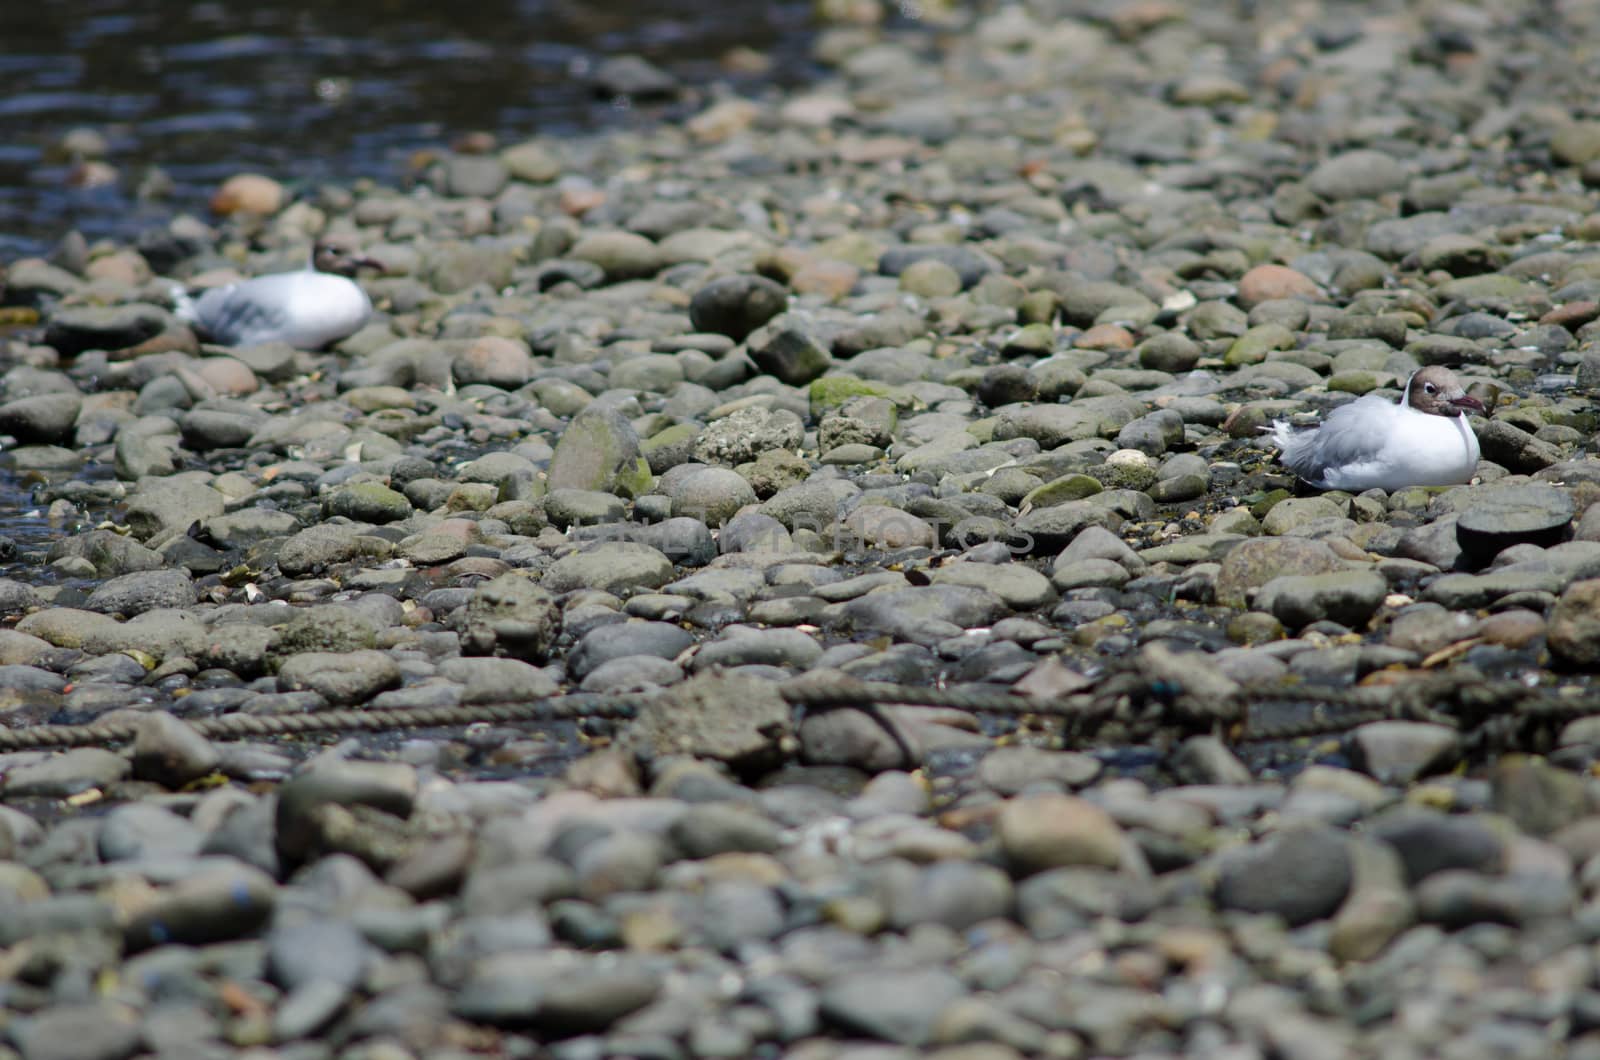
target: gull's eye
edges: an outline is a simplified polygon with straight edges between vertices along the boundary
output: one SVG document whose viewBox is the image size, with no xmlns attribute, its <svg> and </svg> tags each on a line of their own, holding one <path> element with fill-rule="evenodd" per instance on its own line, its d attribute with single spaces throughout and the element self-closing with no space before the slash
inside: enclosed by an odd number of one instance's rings
<svg viewBox="0 0 1600 1060">
<path fill-rule="evenodd" d="M 1429 394 L 1433 394 L 1437 393 L 1437 387 L 1429 382 L 1424 385 L 1424 391 Z"/>
</svg>

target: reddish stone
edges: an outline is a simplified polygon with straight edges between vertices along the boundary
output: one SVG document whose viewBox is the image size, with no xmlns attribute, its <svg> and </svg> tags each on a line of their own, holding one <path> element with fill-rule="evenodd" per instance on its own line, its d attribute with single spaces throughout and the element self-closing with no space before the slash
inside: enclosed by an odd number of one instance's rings
<svg viewBox="0 0 1600 1060">
<path fill-rule="evenodd" d="M 1122 350 L 1131 349 L 1135 344 L 1135 337 L 1126 328 L 1113 324 L 1099 324 L 1091 327 L 1078 336 L 1074 342 L 1075 348 L 1093 350 Z"/>
<path fill-rule="evenodd" d="M 287 194 L 282 184 L 268 176 L 246 173 L 228 178 L 211 198 L 210 205 L 213 212 L 226 216 L 238 213 L 261 215 L 272 215 L 282 208 L 287 199 Z"/>
<path fill-rule="evenodd" d="M 1252 268 L 1241 277 L 1238 286 L 1238 301 L 1246 310 L 1268 300 L 1294 298 L 1318 298 L 1320 293 L 1315 283 L 1302 273 L 1286 266 L 1274 264 L 1262 264 Z"/>
<path fill-rule="evenodd" d="M 1548 325 L 1557 325 L 1573 331 L 1600 317 L 1600 302 L 1586 300 L 1566 303 L 1555 308 L 1541 317 L 1538 323 Z"/>
</svg>

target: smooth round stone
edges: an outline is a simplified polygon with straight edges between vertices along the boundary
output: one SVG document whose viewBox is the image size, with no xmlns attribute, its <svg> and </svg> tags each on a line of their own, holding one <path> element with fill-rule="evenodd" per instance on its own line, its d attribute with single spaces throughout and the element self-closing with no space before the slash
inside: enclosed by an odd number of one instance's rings
<svg viewBox="0 0 1600 1060">
<path fill-rule="evenodd" d="M 1311 191 L 1325 199 L 1340 200 L 1371 198 L 1403 187 L 1408 177 L 1405 167 L 1391 156 L 1374 150 L 1359 149 L 1332 156 L 1314 168 L 1305 180 Z"/>
<path fill-rule="evenodd" d="M 593 233 L 583 237 L 568 252 L 570 257 L 600 266 L 605 272 L 607 279 L 612 282 L 652 275 L 662 267 L 664 259 L 659 246 L 644 237 L 631 233 L 615 231 Z"/>
<path fill-rule="evenodd" d="M 286 691 L 313 691 L 333 705 L 348 705 L 363 702 L 379 692 L 400 685 L 401 677 L 399 667 L 389 655 L 380 651 L 369 649 L 353 652 L 303 652 L 283 662 L 278 675 L 279 687 Z"/>
<path fill-rule="evenodd" d="M 1064 795 L 1042 794 L 1021 797 L 1007 801 L 998 819 L 998 834 L 1000 845 L 1015 873 L 1020 876 L 1049 869 L 1070 866 L 1115 868 L 1122 863 L 1124 839 L 1122 830 L 1104 809 L 1082 799 Z"/>
<path fill-rule="evenodd" d="M 1377 572 L 1352 570 L 1310 575 L 1288 575 L 1277 577 L 1262 586 L 1252 605 L 1272 614 L 1288 627 L 1297 629 L 1321 620 L 1330 620 L 1352 628 L 1359 628 L 1376 612 L 1389 592 L 1387 582 Z"/>
<path fill-rule="evenodd" d="M 926 259 L 909 264 L 899 275 L 899 285 L 902 290 L 926 298 L 939 298 L 952 296 L 960 292 L 963 285 L 961 276 L 949 265 L 935 259 Z"/>
<path fill-rule="evenodd" d="M 658 589 L 673 578 L 673 566 L 670 560 L 658 550 L 645 545 L 627 541 L 604 541 L 585 550 L 557 560 L 545 574 L 541 585 L 550 592 L 559 593 L 582 589 L 595 589 L 615 593 L 641 589 Z"/>
<path fill-rule="evenodd" d="M 731 668 L 736 666 L 765 665 L 803 669 L 813 664 L 822 653 L 822 646 L 807 633 L 793 629 L 775 629 L 761 630 L 730 626 L 717 641 L 703 645 L 690 664 L 695 673 L 713 667 Z"/>
<path fill-rule="evenodd" d="M 1330 828 L 1311 826 L 1290 829 L 1224 857 L 1215 890 L 1219 907 L 1255 913 L 1274 913 L 1284 918 L 1293 927 L 1332 915 L 1344 900 L 1353 882 L 1353 865 L 1344 834 Z"/>
<path fill-rule="evenodd" d="M 244 937 L 257 931 L 268 919 L 277 900 L 277 887 L 269 876 L 242 863 L 203 870 L 162 889 L 129 920 L 124 930 L 124 943 L 131 952 L 168 944 L 200 945 Z"/>
<path fill-rule="evenodd" d="M 615 523 L 623 518 L 625 511 L 623 500 L 609 493 L 593 490 L 569 489 L 557 489 L 550 491 L 545 500 L 545 512 L 552 524 L 559 528 Z"/>
<path fill-rule="evenodd" d="M 755 491 L 744 477 L 729 468 L 709 467 L 692 472 L 678 481 L 671 490 L 674 516 L 691 518 L 711 526 L 722 526 L 742 508 L 757 503 Z"/>
<path fill-rule="evenodd" d="M 845 443 L 824 451 L 820 457 L 820 462 L 826 465 L 848 467 L 878 462 L 884 458 L 884 450 L 876 446 L 860 443 Z"/>
<path fill-rule="evenodd" d="M 610 382 L 616 388 L 637 390 L 653 393 L 667 392 L 684 380 L 684 366 L 677 358 L 664 354 L 647 354 L 628 358 L 611 371 Z"/>
<path fill-rule="evenodd" d="M 581 691 L 601 693 L 620 693 L 658 688 L 674 684 L 683 679 L 683 671 L 672 660 L 640 655 L 631 655 L 602 663 L 584 675 L 580 685 Z"/>
<path fill-rule="evenodd" d="M 1026 746 L 996 748 L 984 758 L 979 769 L 979 778 L 1003 797 L 1017 795 L 1030 786 L 1041 784 L 1056 785 L 1064 789 L 1081 787 L 1090 783 L 1102 772 L 1102 763 L 1091 755 L 1075 752 L 1052 751 Z"/>
<path fill-rule="evenodd" d="M 568 669 L 578 680 L 583 680 L 594 671 L 612 661 L 643 656 L 670 661 L 675 659 L 695 642 L 693 635 L 675 623 L 663 621 L 628 620 L 620 623 L 609 624 L 590 631 L 580 639 L 567 660 Z"/>
<path fill-rule="evenodd" d="M 402 520 L 412 513 L 412 507 L 405 495 L 377 482 L 362 482 L 342 487 L 328 496 L 323 505 L 325 513 L 329 516 L 342 516 L 354 521 L 381 524 Z"/>
<path fill-rule="evenodd" d="M 20 398 L 0 405 L 0 433 L 11 434 L 24 443 L 65 443 L 69 441 L 83 404 L 82 398 L 78 394 L 64 393 L 52 393 Z"/>
</svg>

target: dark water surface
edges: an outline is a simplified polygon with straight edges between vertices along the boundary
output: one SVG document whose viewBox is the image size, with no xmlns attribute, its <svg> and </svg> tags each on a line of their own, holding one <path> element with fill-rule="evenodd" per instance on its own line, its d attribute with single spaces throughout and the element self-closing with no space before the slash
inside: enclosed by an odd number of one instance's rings
<svg viewBox="0 0 1600 1060">
<path fill-rule="evenodd" d="M 180 210 L 203 211 L 206 197 L 220 180 L 240 170 L 258 170 L 291 182 L 400 177 L 408 154 L 475 129 L 491 131 L 505 141 L 648 120 L 661 111 L 600 97 L 589 75 L 605 57 L 641 54 L 694 87 L 723 82 L 749 92 L 765 79 L 791 82 L 805 78 L 810 4 L 803 2 L 719 3 L 714 0 L 469 0 L 449 4 L 425 0 L 2 0 L 0 16 L 0 261 L 42 252 L 71 227 L 88 235 L 126 238 Z M 119 173 L 115 185 L 73 188 L 74 161 L 58 149 L 64 135 L 75 128 L 93 128 L 110 142 L 106 159 Z M 766 73 L 732 74 L 723 58 L 735 47 L 755 49 L 773 60 Z M 136 192 L 154 165 L 173 182 L 169 197 L 143 202 Z"/>
</svg>

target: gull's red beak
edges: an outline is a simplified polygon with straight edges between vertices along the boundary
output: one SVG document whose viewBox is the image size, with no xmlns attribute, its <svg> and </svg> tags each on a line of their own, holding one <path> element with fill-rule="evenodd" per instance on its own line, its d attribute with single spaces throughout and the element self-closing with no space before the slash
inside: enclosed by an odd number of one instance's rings
<svg viewBox="0 0 1600 1060">
<path fill-rule="evenodd" d="M 1469 410 L 1484 414 L 1486 409 L 1483 403 L 1478 399 L 1466 394 L 1449 399 L 1449 405 L 1463 411 Z"/>
</svg>

